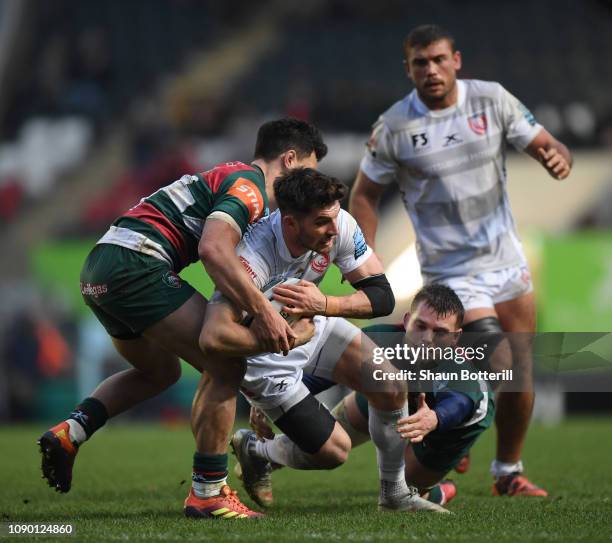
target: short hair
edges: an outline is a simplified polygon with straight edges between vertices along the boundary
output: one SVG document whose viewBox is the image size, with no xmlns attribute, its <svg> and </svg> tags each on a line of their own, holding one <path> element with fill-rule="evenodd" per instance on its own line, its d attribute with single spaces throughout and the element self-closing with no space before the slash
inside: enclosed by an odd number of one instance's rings
<svg viewBox="0 0 612 543">
<path fill-rule="evenodd" d="M 312 168 L 294 168 L 274 181 L 274 191 L 278 207 L 282 213 L 293 213 L 305 215 L 316 209 L 327 207 L 337 201 L 341 201 L 346 195 L 348 191 L 348 187 L 336 178 L 324 174 Z"/>
<path fill-rule="evenodd" d="M 444 317 L 452 315 L 456 315 L 457 323 L 458 328 L 462 325 L 465 311 L 461 301 L 453 289 L 443 284 L 430 284 L 421 288 L 415 295 L 411 304 L 411 312 L 415 311 L 421 302 L 424 302 L 440 316 Z"/>
<path fill-rule="evenodd" d="M 319 161 L 327 154 L 327 146 L 323 141 L 320 131 L 313 125 L 307 122 L 289 117 L 264 123 L 258 130 L 254 154 L 255 159 L 263 159 L 267 161 L 271 161 L 290 149 L 294 149 L 301 159 L 314 153 Z"/>
<path fill-rule="evenodd" d="M 455 40 L 449 31 L 435 24 L 425 24 L 414 28 L 405 38 L 403 42 L 403 47 L 404 53 L 408 56 L 409 50 L 415 47 L 426 47 L 435 42 L 442 40 L 447 40 L 451 47 L 453 53 L 456 51 Z"/>
</svg>

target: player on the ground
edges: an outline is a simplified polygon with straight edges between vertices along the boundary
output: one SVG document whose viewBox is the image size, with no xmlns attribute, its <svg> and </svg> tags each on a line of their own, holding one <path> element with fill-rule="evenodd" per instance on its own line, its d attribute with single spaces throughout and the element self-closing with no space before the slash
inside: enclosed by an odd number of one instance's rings
<svg viewBox="0 0 612 543">
<path fill-rule="evenodd" d="M 252 282 L 235 254 L 235 247 L 248 226 L 268 213 L 268 195 L 273 202 L 273 181 L 280 175 L 296 167 L 314 166 L 328 151 L 318 130 L 307 123 L 291 118 L 262 124 L 258 132 L 253 162 L 249 165 L 239 162 L 221 164 L 201 174 L 187 175 L 147 197 L 116 220 L 90 253 L 81 272 L 81 291 L 86 303 L 110 335 L 117 351 L 134 367 L 109 377 L 63 421 L 40 437 L 43 476 L 60 492 L 70 491 L 74 459 L 80 445 L 111 418 L 168 388 L 180 378 L 180 357 L 205 374 L 211 385 L 204 395 L 198 389 L 192 421 L 197 450 L 194 456 L 192 496 L 199 502 L 199 516 L 233 518 L 259 516 L 243 505 L 225 483 L 227 472 L 227 445 L 235 414 L 235 399 L 244 367 L 230 362 L 219 365 L 205 358 L 199 344 L 207 303 L 204 297 L 176 274 L 189 264 L 201 260 L 217 287 L 239 307 L 255 318 L 250 330 L 272 352 L 288 352 L 294 341 L 304 342 L 308 336 L 297 337 Z"/>
<path fill-rule="evenodd" d="M 271 353 L 265 353 L 247 327 L 241 326 L 242 312 L 218 296 L 213 297 L 205 318 L 216 324 L 205 329 L 202 340 L 204 351 L 218 356 L 249 356 L 242 388 L 252 404 L 263 410 L 286 434 L 285 441 L 275 440 L 266 444 L 267 454 L 283 459 L 283 463 L 298 468 L 333 467 L 344 461 L 350 447 L 350 439 L 325 408 L 310 394 L 301 379 L 304 366 L 315 375 L 347 385 L 363 393 L 369 403 L 369 431 L 377 450 L 380 484 L 379 509 L 387 511 L 424 510 L 446 512 L 443 508 L 421 499 L 415 489 L 406 485 L 404 473 L 404 441 L 394 428 L 397 421 L 407 416 L 407 388 L 404 383 L 396 381 L 375 382 L 372 371 L 380 367 L 392 372 L 393 366 L 384 359 L 379 367 L 373 363 L 374 344 L 356 327 L 341 317 L 369 318 L 389 314 L 394 306 L 394 297 L 379 260 L 367 245 L 354 219 L 339 206 L 347 187 L 334 179 L 311 169 L 296 169 L 276 181 L 275 192 L 279 210 L 252 227 L 238 246 L 237 252 L 256 285 L 263 290 L 269 284 L 289 278 L 302 279 L 297 285 L 282 284 L 274 289 L 275 299 L 284 305 L 283 310 L 288 316 L 313 317 L 315 331 L 313 339 L 284 357 Z M 332 262 L 339 267 L 343 275 L 357 290 L 354 294 L 337 297 L 324 295 L 317 287 Z M 235 435 L 231 443 L 240 460 L 261 444 L 249 433 Z M 261 460 L 260 467 L 265 469 L 267 462 Z"/>
<path fill-rule="evenodd" d="M 350 210 L 360 225 L 370 246 L 375 247 L 378 203 L 387 185 L 396 181 L 416 233 L 418 255 L 425 284 L 440 282 L 452 287 L 465 305 L 465 338 L 479 334 L 522 333 L 526 336 L 535 331 L 535 312 L 532 285 L 526 260 L 511 214 L 506 188 L 505 147 L 506 141 L 539 161 L 552 177 L 565 180 L 571 170 L 572 160 L 568 149 L 539 124 L 525 106 L 498 83 L 475 80 L 457 80 L 456 73 L 461 67 L 461 55 L 449 33 L 434 24 L 415 28 L 404 41 L 406 71 L 416 89 L 382 114 L 375 125 L 351 195 Z M 529 340 L 514 334 L 511 343 L 501 342 L 490 360 L 493 369 L 498 370 L 511 363 L 515 374 L 514 391 L 500 391 L 497 400 L 497 456 L 490 467 L 495 480 L 493 490 L 498 495 L 547 496 L 546 491 L 531 483 L 523 474 L 521 454 L 533 406 L 532 364 Z"/>
<path fill-rule="evenodd" d="M 409 382 L 413 415 L 398 421 L 398 432 L 412 444 L 405 449 L 405 474 L 407 483 L 417 487 L 421 496 L 440 505 L 448 503 L 457 493 L 453 482 L 444 480 L 445 475 L 456 465 L 469 450 L 481 433 L 491 425 L 494 414 L 494 399 L 485 382 L 469 381 L 418 380 L 418 370 L 429 369 L 433 372 L 454 374 L 470 365 L 461 357 L 459 366 L 452 360 L 422 362 L 416 365 L 396 363 L 397 367 L 415 371 L 415 379 Z M 460 300 L 450 287 L 437 284 L 423 287 L 414 297 L 411 308 L 400 325 L 386 324 L 368 326 L 362 330 L 381 348 L 394 348 L 399 344 L 430 347 L 456 348 L 460 334 L 464 311 Z M 252 409 L 251 424 L 260 440 L 249 452 L 240 457 L 241 476 L 249 493 L 258 503 L 268 506 L 272 504 L 272 488 L 270 474 L 273 466 L 287 465 L 282 456 L 270 454 L 270 439 L 285 442 L 287 438 L 279 435 L 275 436 L 259 410 Z M 341 400 L 331 413 L 350 437 L 352 448 L 368 441 L 368 401 L 362 394 L 353 392 Z M 334 382 L 312 376 L 306 367 L 303 381 L 313 395 L 334 385 Z M 312 456 L 312 465 L 321 469 L 327 467 L 320 458 Z M 263 470 L 261 461 L 268 462 Z"/>
</svg>

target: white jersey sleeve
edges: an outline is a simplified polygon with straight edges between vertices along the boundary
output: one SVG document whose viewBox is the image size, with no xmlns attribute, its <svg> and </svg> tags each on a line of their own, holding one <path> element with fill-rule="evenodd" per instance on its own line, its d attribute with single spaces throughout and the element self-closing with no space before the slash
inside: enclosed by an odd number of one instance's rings
<svg viewBox="0 0 612 543">
<path fill-rule="evenodd" d="M 392 183 L 395 179 L 399 165 L 395 157 L 396 156 L 393 150 L 393 140 L 389 129 L 381 116 L 373 126 L 373 130 L 367 144 L 365 153 L 360 165 L 360 168 L 367 177 L 377 184 L 386 185 Z"/>
<path fill-rule="evenodd" d="M 501 94 L 499 100 L 500 113 L 507 141 L 519 150 L 522 150 L 532 141 L 542 128 L 536 121 L 534 116 L 527 107 L 523 104 L 514 96 L 500 85 Z"/>
<path fill-rule="evenodd" d="M 338 266 L 343 275 L 352 271 L 358 268 L 368 260 L 373 253 L 372 249 L 368 246 L 361 230 L 356 221 L 349 213 L 341 209 L 338 218 L 338 223 L 337 252 L 334 259 L 334 263 Z"/>
</svg>

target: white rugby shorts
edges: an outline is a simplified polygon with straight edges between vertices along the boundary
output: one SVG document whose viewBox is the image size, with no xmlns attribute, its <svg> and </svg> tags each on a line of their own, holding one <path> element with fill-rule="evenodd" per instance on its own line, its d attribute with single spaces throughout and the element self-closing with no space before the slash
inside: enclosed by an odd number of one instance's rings
<svg viewBox="0 0 612 543">
<path fill-rule="evenodd" d="M 435 282 L 445 284 L 454 290 L 462 302 L 466 311 L 478 308 L 492 308 L 497 304 L 511 300 L 533 291 L 533 286 L 528 266 L 524 263 L 515 266 L 468 276 L 436 276 L 434 281 L 430 281 L 425 274 L 423 278 L 425 283 Z"/>
<path fill-rule="evenodd" d="M 246 373 L 241 384 L 242 393 L 252 405 L 261 409 L 274 421 L 309 394 L 307 387 L 302 383 L 302 376 L 304 372 L 331 380 L 337 362 L 355 336 L 361 333 L 360 329 L 343 318 L 314 316 L 315 334 L 309 342 L 290 351 L 288 355 L 268 353 L 248 358 Z"/>
</svg>

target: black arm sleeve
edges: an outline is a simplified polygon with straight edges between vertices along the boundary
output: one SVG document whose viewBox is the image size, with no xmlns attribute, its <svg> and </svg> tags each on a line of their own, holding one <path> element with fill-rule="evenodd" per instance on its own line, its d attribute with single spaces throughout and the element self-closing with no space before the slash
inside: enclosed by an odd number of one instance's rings
<svg viewBox="0 0 612 543">
<path fill-rule="evenodd" d="M 450 430 L 469 419 L 474 410 L 474 402 L 466 395 L 456 391 L 446 390 L 437 394 L 435 406 L 432 408 L 436 413 L 438 420 L 438 424 L 437 431 L 444 432 Z"/>
<path fill-rule="evenodd" d="M 369 299 L 372 306 L 372 317 L 376 317 L 388 315 L 393 311 L 395 304 L 395 300 L 393 292 L 385 274 L 380 274 L 360 280 L 351 284 L 355 289 L 363 291 Z"/>
</svg>

